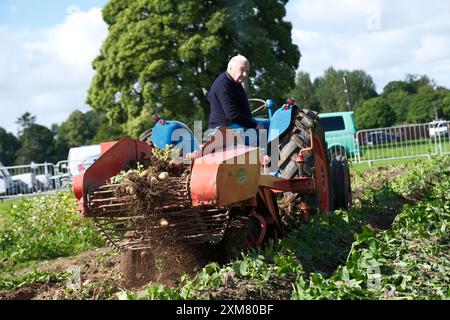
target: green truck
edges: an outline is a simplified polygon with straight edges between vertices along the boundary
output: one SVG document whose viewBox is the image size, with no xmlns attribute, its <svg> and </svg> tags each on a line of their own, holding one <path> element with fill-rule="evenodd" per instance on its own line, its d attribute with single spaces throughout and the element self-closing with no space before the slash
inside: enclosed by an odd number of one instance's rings
<svg viewBox="0 0 450 320">
<path fill-rule="evenodd" d="M 319 113 L 320 122 L 325 132 L 325 139 L 328 145 L 328 149 L 333 154 L 345 155 L 349 159 L 356 158 L 362 155 L 361 154 L 356 137 L 357 129 L 354 118 L 354 112 L 350 111 L 348 112 Z"/>
</svg>

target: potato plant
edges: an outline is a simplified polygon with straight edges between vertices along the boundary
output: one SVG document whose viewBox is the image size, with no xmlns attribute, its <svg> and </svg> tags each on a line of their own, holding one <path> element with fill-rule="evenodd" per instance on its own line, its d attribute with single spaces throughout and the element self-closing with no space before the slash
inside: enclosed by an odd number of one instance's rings
<svg viewBox="0 0 450 320">
<path fill-rule="evenodd" d="M 76 209 L 76 200 L 71 192 L 60 192 L 52 195 L 18 200 L 0 212 L 1 219 L 0 228 L 0 259 L 15 263 L 33 260 L 52 259 L 59 257 L 68 256 L 94 247 L 103 246 L 104 242 L 91 221 L 83 217 Z"/>
</svg>

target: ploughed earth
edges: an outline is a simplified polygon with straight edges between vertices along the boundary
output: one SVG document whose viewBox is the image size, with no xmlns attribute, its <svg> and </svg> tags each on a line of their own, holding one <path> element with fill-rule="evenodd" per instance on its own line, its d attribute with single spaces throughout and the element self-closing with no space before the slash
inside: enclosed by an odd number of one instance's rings
<svg viewBox="0 0 450 320">
<path fill-rule="evenodd" d="M 117 295 L 124 287 L 137 292 L 150 284 L 162 284 L 172 287 L 176 287 L 182 284 L 181 275 L 185 274 L 194 275 L 210 262 L 226 263 L 223 258 L 221 248 L 202 245 L 186 245 L 157 243 L 153 247 L 144 249 L 124 250 L 121 254 L 114 248 L 109 246 L 84 252 L 78 255 L 39 263 L 37 269 L 41 271 L 54 272 L 73 272 L 73 279 L 56 283 L 37 284 L 6 292 L 0 292 L 0 300 L 7 299 L 20 299 L 24 300 L 35 299 L 43 300 L 62 299 L 117 299 Z M 223 277 L 224 285 L 209 292 L 209 299 L 272 299 L 279 300 L 290 299 L 293 279 L 289 277 L 274 275 L 266 283 L 263 291 L 254 280 L 241 278 L 230 272 Z M 406 199 L 399 197 L 367 211 L 366 224 L 373 230 L 377 232 L 389 229 L 395 217 L 405 203 L 414 201 L 414 199 Z M 364 175 L 371 175 L 377 178 L 372 179 L 372 187 L 377 185 L 381 186 L 386 179 L 391 179 L 403 173 L 393 168 L 388 170 L 383 168 L 377 168 L 369 171 Z M 314 263 L 301 261 L 305 271 L 319 271 L 332 274 L 341 262 L 320 262 Z M 351 235 L 342 239 L 342 246 L 350 250 L 353 240 Z M 353 190 L 353 200 L 358 199 L 362 194 L 362 190 Z M 143 179 L 157 183 L 156 179 L 152 179 L 147 176 Z M 140 207 L 137 199 L 135 206 Z M 21 273 L 31 271 L 24 269 Z M 174 171 L 166 170 L 173 175 Z M 139 183 L 131 179 L 134 184 Z M 129 193 L 129 189 L 124 191 Z"/>
</svg>

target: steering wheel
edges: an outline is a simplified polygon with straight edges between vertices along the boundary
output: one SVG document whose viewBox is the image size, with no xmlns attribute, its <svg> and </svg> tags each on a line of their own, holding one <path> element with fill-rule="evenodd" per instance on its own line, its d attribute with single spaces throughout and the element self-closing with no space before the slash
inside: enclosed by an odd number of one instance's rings
<svg viewBox="0 0 450 320">
<path fill-rule="evenodd" d="M 257 102 L 262 104 L 250 113 L 253 115 L 254 115 L 258 113 L 267 109 L 267 105 L 265 101 L 261 99 L 253 98 L 249 99 L 248 98 L 249 102 Z"/>
</svg>

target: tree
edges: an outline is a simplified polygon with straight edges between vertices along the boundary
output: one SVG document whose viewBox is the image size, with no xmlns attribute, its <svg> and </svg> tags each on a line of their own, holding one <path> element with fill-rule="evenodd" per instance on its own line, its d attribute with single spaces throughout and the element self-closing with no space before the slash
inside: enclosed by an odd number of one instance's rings
<svg viewBox="0 0 450 320">
<path fill-rule="evenodd" d="M 415 93 L 415 88 L 410 84 L 406 82 L 402 81 L 390 81 L 383 89 L 383 95 L 387 96 L 391 93 L 401 91 L 410 94 Z"/>
<path fill-rule="evenodd" d="M 447 120 L 450 120 L 450 91 L 449 89 L 446 95 L 442 100 L 442 104 L 443 118 Z"/>
<path fill-rule="evenodd" d="M 35 115 L 31 115 L 31 113 L 27 112 L 17 119 L 16 124 L 18 124 L 20 127 L 18 134 L 20 136 L 24 130 L 28 128 L 36 122 L 36 117 Z"/>
<path fill-rule="evenodd" d="M 12 133 L 8 133 L 5 129 L 0 127 L 0 161 L 3 165 L 8 166 L 13 166 L 15 159 L 17 150 L 20 148 L 20 144 L 18 140 Z"/>
<path fill-rule="evenodd" d="M 440 88 L 436 90 L 429 85 L 424 85 L 418 89 L 417 94 L 413 95 L 410 106 L 408 112 L 408 122 L 413 123 L 423 123 L 428 122 L 436 118 L 442 118 L 445 107 L 445 100 L 448 90 Z"/>
<path fill-rule="evenodd" d="M 400 124 L 405 123 L 407 120 L 408 112 L 412 97 L 412 96 L 403 90 L 399 90 L 393 91 L 386 95 L 383 92 L 383 95 L 386 99 L 391 108 L 395 114 L 395 123 Z"/>
<path fill-rule="evenodd" d="M 352 110 L 355 110 L 366 100 L 377 96 L 374 83 L 370 75 L 361 70 L 348 71 L 346 70 L 335 70 L 332 66 L 325 71 L 323 76 L 316 78 L 314 82 L 316 93 L 322 112 L 348 111 L 347 99 L 344 86 L 343 77 L 347 76 L 348 89 L 352 102 Z"/>
<path fill-rule="evenodd" d="M 308 73 L 303 72 L 299 72 L 297 76 L 295 88 L 287 96 L 294 98 L 297 104 L 303 108 L 316 111 L 320 111 L 320 107 L 316 95 L 314 86 L 312 82 Z"/>
<path fill-rule="evenodd" d="M 89 111 L 85 113 L 78 110 L 76 110 L 70 114 L 67 120 L 58 127 L 57 131 L 58 135 L 58 139 L 63 141 L 70 147 L 74 147 L 84 145 L 89 145 L 96 134 L 99 124 L 99 120 L 97 114 L 93 111 Z"/>
<path fill-rule="evenodd" d="M 355 112 L 356 121 L 357 127 L 361 129 L 365 129 L 387 127 L 391 126 L 395 120 L 395 115 L 386 99 L 383 97 L 377 97 L 368 100 L 363 103 Z"/>
<path fill-rule="evenodd" d="M 190 122 L 196 117 L 206 118 L 209 110 L 207 93 L 214 79 L 225 70 L 228 60 L 238 52 L 250 59 L 251 65 L 250 82 L 253 96 L 281 99 L 281 95 L 294 85 L 295 71 L 299 64 L 300 53 L 296 45 L 291 42 L 291 23 L 284 21 L 286 0 L 267 0 L 263 1 L 247 0 L 234 1 L 186 0 L 182 1 L 168 0 L 112 0 L 103 8 L 103 17 L 109 28 L 109 34 L 102 47 L 100 54 L 92 63 L 96 72 L 88 92 L 87 103 L 98 111 L 105 111 L 112 125 L 120 125 L 122 131 L 135 138 L 147 127 L 152 114 L 156 113 L 166 118 Z"/>
<path fill-rule="evenodd" d="M 39 163 L 56 161 L 61 159 L 55 159 L 54 153 L 53 136 L 51 131 L 47 127 L 37 124 L 33 124 L 23 130 L 19 139 L 21 146 L 17 153 L 16 162 L 19 165 L 28 164 L 32 162 Z"/>
</svg>

